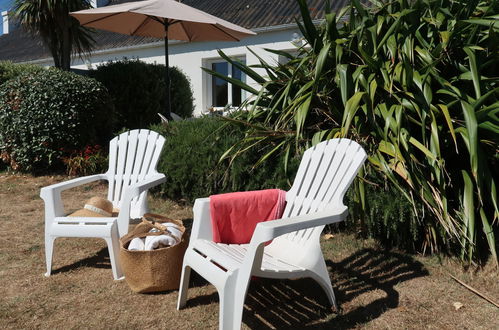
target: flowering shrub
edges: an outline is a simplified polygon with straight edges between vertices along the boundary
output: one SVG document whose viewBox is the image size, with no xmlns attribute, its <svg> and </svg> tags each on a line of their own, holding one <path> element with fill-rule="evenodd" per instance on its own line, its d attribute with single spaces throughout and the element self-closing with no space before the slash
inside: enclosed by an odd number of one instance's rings
<svg viewBox="0 0 499 330">
<path fill-rule="evenodd" d="M 82 150 L 73 150 L 68 157 L 64 157 L 63 161 L 66 166 L 67 175 L 74 176 L 88 175 L 105 172 L 108 162 L 108 157 L 104 154 L 100 145 L 88 145 Z M 66 151 L 61 148 L 63 152 Z"/>
<path fill-rule="evenodd" d="M 62 157 L 69 155 L 60 150 L 79 150 L 87 144 L 105 143 L 114 134 L 110 128 L 113 124 L 113 107 L 106 89 L 99 83 L 93 79 L 54 69 L 47 69 L 34 74 L 25 73 L 0 85 L 0 158 L 14 170 L 35 173 L 45 173 L 63 168 Z"/>
</svg>

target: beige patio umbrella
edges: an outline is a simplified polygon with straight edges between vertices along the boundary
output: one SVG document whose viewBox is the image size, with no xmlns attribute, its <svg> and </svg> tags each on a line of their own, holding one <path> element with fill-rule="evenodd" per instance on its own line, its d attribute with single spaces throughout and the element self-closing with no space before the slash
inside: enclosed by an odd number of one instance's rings
<svg viewBox="0 0 499 330">
<path fill-rule="evenodd" d="M 165 66 L 169 68 L 168 53 L 168 40 L 195 41 L 238 41 L 243 38 L 256 33 L 216 17 L 194 8 L 173 0 L 145 0 L 98 8 L 69 13 L 79 21 L 81 25 L 129 35 L 151 37 L 164 38 L 165 50 Z M 167 119 L 171 119 L 170 112 L 170 84 L 169 73 L 167 68 L 165 78 L 167 89 L 166 112 Z"/>
</svg>

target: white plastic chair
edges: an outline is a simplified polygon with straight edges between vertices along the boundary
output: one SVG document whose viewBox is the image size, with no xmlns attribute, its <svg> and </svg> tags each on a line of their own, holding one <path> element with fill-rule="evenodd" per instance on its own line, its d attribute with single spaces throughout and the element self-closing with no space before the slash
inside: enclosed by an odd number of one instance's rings
<svg viewBox="0 0 499 330">
<path fill-rule="evenodd" d="M 123 279 L 123 274 L 117 258 L 119 253 L 119 238 L 127 233 L 130 219 L 139 217 L 148 212 L 147 195 L 147 190 L 165 181 L 165 175 L 157 172 L 156 168 L 165 140 L 162 136 L 155 132 L 147 130 L 133 130 L 121 134 L 110 141 L 109 156 L 109 167 L 106 173 L 77 178 L 42 188 L 40 194 L 45 203 L 45 248 L 47 272 L 44 276 L 50 276 L 52 260 L 54 240 L 59 237 L 92 237 L 103 238 L 107 243 L 114 279 Z M 67 217 L 61 199 L 61 192 L 97 180 L 107 180 L 109 185 L 107 197 L 119 211 L 117 217 L 95 218 Z"/>
<path fill-rule="evenodd" d="M 257 225 L 249 244 L 222 244 L 213 242 L 208 198 L 196 199 L 194 206 L 194 220 L 190 242 L 184 258 L 177 309 L 185 307 L 191 268 L 215 286 L 219 294 L 220 302 L 219 323 L 220 329 L 240 329 L 244 301 L 251 276 L 292 279 L 306 277 L 316 280 L 325 291 L 332 306 L 337 307 L 332 287 L 320 245 L 320 235 L 325 225 L 344 220 L 348 212 L 342 201 L 345 193 L 366 158 L 366 153 L 356 142 L 346 139 L 333 139 L 319 144 L 305 152 L 292 187 L 286 194 L 287 204 L 282 219 L 272 221 L 262 222 Z M 273 240 L 268 246 L 263 243 Z"/>
</svg>

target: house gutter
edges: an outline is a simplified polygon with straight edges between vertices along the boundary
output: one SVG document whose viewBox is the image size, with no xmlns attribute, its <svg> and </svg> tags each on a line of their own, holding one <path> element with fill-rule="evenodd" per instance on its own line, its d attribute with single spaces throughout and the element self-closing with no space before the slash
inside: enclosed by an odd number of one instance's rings
<svg viewBox="0 0 499 330">
<path fill-rule="evenodd" d="M 164 41 L 158 41 L 156 42 L 148 43 L 137 45 L 121 47 L 112 48 L 108 48 L 94 51 L 91 52 L 92 55 L 99 55 L 112 53 L 117 52 L 121 52 L 133 50 L 139 50 L 143 49 L 160 47 L 164 47 Z M 290 23 L 288 24 L 276 25 L 272 26 L 260 27 L 252 29 L 250 30 L 256 33 L 266 33 L 282 31 L 297 28 L 296 23 Z M 47 58 L 39 59 L 18 63 L 23 63 L 38 64 L 53 61 L 52 56 Z M 186 41 L 177 41 L 173 40 L 169 42 L 169 45 L 174 45 L 178 44 L 187 43 Z M 325 20 L 313 20 L 312 23 L 317 26 Z M 77 55 L 73 55 L 71 59 L 78 58 Z"/>
</svg>

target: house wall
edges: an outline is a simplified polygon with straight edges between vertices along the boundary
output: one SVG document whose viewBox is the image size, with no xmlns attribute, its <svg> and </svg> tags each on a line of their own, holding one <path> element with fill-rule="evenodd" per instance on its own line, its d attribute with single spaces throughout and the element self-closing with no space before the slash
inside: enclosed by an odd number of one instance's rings
<svg viewBox="0 0 499 330">
<path fill-rule="evenodd" d="M 227 55 L 237 57 L 245 57 L 247 65 L 258 64 L 259 60 L 245 47 L 249 47 L 259 56 L 269 63 L 277 63 L 279 56 L 265 51 L 264 47 L 279 50 L 293 50 L 297 48 L 290 41 L 300 32 L 294 27 L 283 27 L 260 31 L 257 35 L 243 39 L 239 42 L 202 42 L 184 43 L 174 42 L 169 45 L 169 55 L 170 66 L 175 66 L 179 68 L 190 78 L 195 100 L 195 115 L 199 115 L 209 110 L 211 98 L 209 84 L 211 76 L 204 72 L 200 67 L 208 67 L 212 61 L 220 58 L 217 49 L 223 50 Z M 116 49 L 109 51 L 97 51 L 88 60 L 74 59 L 72 68 L 83 69 L 94 68 L 100 64 L 113 60 L 119 60 L 125 58 L 137 58 L 148 63 L 164 64 L 164 43 L 157 43 L 131 48 Z M 43 65 L 51 65 L 50 61 L 38 62 Z M 248 78 L 247 82 L 255 86 L 253 81 Z M 254 69 L 264 75 L 264 71 L 260 69 Z"/>
</svg>

